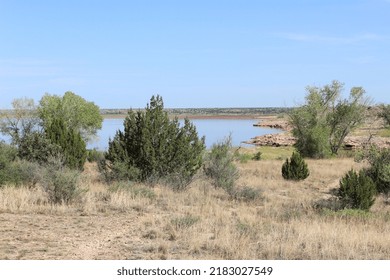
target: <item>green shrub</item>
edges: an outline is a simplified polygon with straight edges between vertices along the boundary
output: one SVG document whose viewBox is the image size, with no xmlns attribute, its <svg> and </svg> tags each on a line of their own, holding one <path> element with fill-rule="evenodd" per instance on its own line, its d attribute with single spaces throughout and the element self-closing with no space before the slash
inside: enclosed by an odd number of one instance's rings
<svg viewBox="0 0 390 280">
<path fill-rule="evenodd" d="M 18 187 L 19 186 L 35 187 L 37 183 L 41 181 L 42 171 L 41 173 L 42 168 L 39 164 L 23 160 L 17 160 L 9 164 L 5 170 L 7 174 L 7 183 Z"/>
<path fill-rule="evenodd" d="M 289 162 L 289 159 L 286 159 L 286 162 L 283 164 L 282 169 L 282 175 L 284 179 L 289 180 L 302 180 L 306 179 L 309 175 L 310 174 L 306 163 L 299 153 L 297 152 L 293 152 L 292 156 Z"/>
<path fill-rule="evenodd" d="M 32 162 L 36 162 L 40 164 L 44 164 L 47 163 L 48 158 L 58 155 L 62 152 L 62 148 L 58 145 L 54 144 L 47 138 L 45 134 L 40 132 L 35 131 L 21 137 L 19 141 L 18 150 L 18 154 L 19 158 Z"/>
<path fill-rule="evenodd" d="M 52 164 L 46 167 L 43 173 L 43 177 L 41 183 L 44 190 L 48 195 L 49 201 L 56 204 L 63 203 L 67 204 L 72 202 L 84 191 L 78 185 L 80 173 L 79 171 L 70 169 L 66 167 Z"/>
<path fill-rule="evenodd" d="M 373 204 L 375 200 L 376 188 L 374 183 L 371 178 L 364 174 L 364 169 L 357 173 L 351 169 L 340 181 L 340 186 L 337 193 L 337 196 L 340 200 L 342 204 L 343 208 L 359 209 L 364 210 L 368 210 Z"/>
<path fill-rule="evenodd" d="M 128 177 L 125 179 L 132 180 L 136 179 L 143 182 L 155 182 L 162 178 L 174 174 L 179 174 L 184 178 L 192 178 L 196 173 L 202 164 L 203 153 L 205 149 L 204 138 L 199 139 L 195 126 L 186 118 L 183 126 L 180 126 L 178 119 L 170 120 L 167 112 L 163 110 L 163 99 L 159 96 L 155 97 L 153 96 L 150 101 L 145 110 L 136 112 L 130 111 L 124 122 L 124 132 L 118 131 L 113 140 L 110 140 L 108 150 L 105 154 L 105 158 L 101 165 L 101 170 L 107 174 L 115 173 L 105 177 L 112 178 L 118 178 Z M 123 168 L 122 164 L 128 167 Z M 119 171 L 119 175 L 114 174 Z"/>
<path fill-rule="evenodd" d="M 253 155 L 252 160 L 259 161 L 261 160 L 262 154 L 259 150 L 258 152 L 257 152 Z"/>
<path fill-rule="evenodd" d="M 0 142 L 0 187 L 8 182 L 10 178 L 9 169 L 10 164 L 16 159 L 17 155 L 17 149 L 14 147 L 3 142 Z"/>
<path fill-rule="evenodd" d="M 368 151 L 362 153 L 357 160 L 365 159 L 369 162 L 370 166 L 365 170 L 366 174 L 372 179 L 375 184 L 378 193 L 382 193 L 387 194 L 390 192 L 390 149 L 386 148 L 380 149 L 375 147 L 371 147 Z"/>
<path fill-rule="evenodd" d="M 231 136 L 220 142 L 213 145 L 210 152 L 207 154 L 203 169 L 206 176 L 211 179 L 213 186 L 217 188 L 221 188 L 231 195 L 234 193 L 234 189 L 236 181 L 239 177 L 239 173 L 237 168 L 234 162 L 234 156 L 231 150 Z"/>
</svg>

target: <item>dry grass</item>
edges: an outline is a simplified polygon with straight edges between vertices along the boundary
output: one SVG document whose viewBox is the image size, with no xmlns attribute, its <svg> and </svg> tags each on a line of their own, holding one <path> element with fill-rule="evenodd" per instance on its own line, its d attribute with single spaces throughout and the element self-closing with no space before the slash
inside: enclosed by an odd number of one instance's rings
<svg viewBox="0 0 390 280">
<path fill-rule="evenodd" d="M 196 180 L 188 191 L 176 193 L 166 187 L 158 186 L 153 189 L 154 196 L 144 195 L 139 191 L 129 190 L 109 191 L 107 185 L 99 180 L 94 164 L 88 164 L 82 180 L 83 187 L 90 189 L 80 199 L 70 205 L 51 205 L 43 192 L 38 189 L 16 188 L 0 188 L 0 259 L 387 259 L 390 254 L 390 218 L 388 200 L 384 197 L 379 198 L 370 213 L 351 211 L 336 212 L 316 210 L 313 206 L 318 200 L 330 197 L 329 191 L 337 186 L 339 179 L 351 168 L 359 169 L 363 166 L 350 159 L 332 159 L 328 160 L 307 160 L 312 175 L 304 182 L 289 182 L 282 179 L 281 172 L 282 160 L 250 161 L 239 165 L 241 176 L 238 184 L 262 190 L 262 197 L 256 201 L 248 203 L 233 200 L 221 190 L 216 190 L 204 179 Z M 137 190 L 147 187 L 136 185 Z"/>
</svg>

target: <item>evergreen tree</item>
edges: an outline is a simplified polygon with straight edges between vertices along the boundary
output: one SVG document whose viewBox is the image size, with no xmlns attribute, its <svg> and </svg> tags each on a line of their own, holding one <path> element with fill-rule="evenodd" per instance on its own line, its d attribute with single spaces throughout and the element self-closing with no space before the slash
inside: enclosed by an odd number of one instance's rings
<svg viewBox="0 0 390 280">
<path fill-rule="evenodd" d="M 372 206 L 375 200 L 376 188 L 374 183 L 371 178 L 364 174 L 364 169 L 357 173 L 351 169 L 340 181 L 340 186 L 337 195 L 340 199 L 343 207 L 348 208 L 356 209 L 367 210 Z"/>
<path fill-rule="evenodd" d="M 78 169 L 82 170 L 87 157 L 86 145 L 79 132 L 71 129 L 68 129 L 62 119 L 54 119 L 49 127 L 45 129 L 46 136 L 50 141 L 53 144 L 61 147 L 61 153 L 64 158 L 64 164 L 68 167 L 74 169 Z"/>
<path fill-rule="evenodd" d="M 302 157 L 301 156 L 299 152 L 293 152 L 292 156 L 289 162 L 289 159 L 286 159 L 286 162 L 283 164 L 282 169 L 282 175 L 284 179 L 289 180 L 302 180 L 306 179 L 309 175 L 310 174 L 306 163 Z"/>
<path fill-rule="evenodd" d="M 184 121 L 184 125 L 181 127 L 177 118 L 170 120 L 167 112 L 164 111 L 163 101 L 160 96 L 153 96 L 144 111 L 140 111 L 134 112 L 130 110 L 124 122 L 124 131 L 118 131 L 113 140 L 109 140 L 109 147 L 108 151 L 105 155 L 105 162 L 101 165 L 106 174 L 109 172 L 118 172 L 118 166 L 121 166 L 121 170 L 128 173 L 126 177 L 131 180 L 137 179 L 141 181 L 153 180 L 174 175 L 178 175 L 188 183 L 202 164 L 202 155 L 205 148 L 204 139 L 199 139 L 195 126 L 187 119 Z M 118 176 L 108 176 L 115 179 Z M 122 168 L 124 163 L 127 168 Z"/>
</svg>

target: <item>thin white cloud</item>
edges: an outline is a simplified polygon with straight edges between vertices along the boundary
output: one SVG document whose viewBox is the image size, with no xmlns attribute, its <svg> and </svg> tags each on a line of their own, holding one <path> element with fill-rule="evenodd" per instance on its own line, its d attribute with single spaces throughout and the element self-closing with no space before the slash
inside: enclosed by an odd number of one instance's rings
<svg viewBox="0 0 390 280">
<path fill-rule="evenodd" d="M 280 35 L 280 37 L 290 40 L 294 41 L 312 43 L 318 43 L 341 44 L 352 44 L 361 42 L 366 41 L 378 40 L 382 38 L 378 35 L 369 33 L 351 36 L 342 37 L 332 36 L 314 35 L 299 33 L 285 33 Z"/>
</svg>

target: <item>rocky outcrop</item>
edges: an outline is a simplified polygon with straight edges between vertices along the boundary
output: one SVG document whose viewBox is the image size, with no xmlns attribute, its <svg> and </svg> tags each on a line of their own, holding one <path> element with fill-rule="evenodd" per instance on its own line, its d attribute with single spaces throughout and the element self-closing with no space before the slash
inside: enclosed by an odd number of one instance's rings
<svg viewBox="0 0 390 280">
<path fill-rule="evenodd" d="M 259 127 L 266 127 L 270 128 L 279 129 L 286 131 L 290 131 L 291 130 L 291 126 L 290 126 L 288 121 L 287 120 L 279 119 L 262 119 L 256 124 L 254 124 L 254 126 Z"/>
<path fill-rule="evenodd" d="M 253 138 L 245 143 L 251 144 L 259 146 L 273 146 L 277 147 L 282 146 L 292 146 L 296 142 L 296 138 L 291 135 L 292 128 L 287 120 L 273 117 L 264 117 L 256 124 L 253 126 L 273 128 L 284 130 L 284 132 L 276 134 L 268 134 L 260 136 Z M 343 144 L 343 148 L 348 150 L 357 149 L 363 148 L 369 145 L 374 145 L 380 148 L 390 148 L 390 137 L 381 137 L 374 135 L 370 137 L 366 136 L 347 136 Z"/>
<path fill-rule="evenodd" d="M 296 138 L 292 136 L 289 132 L 284 132 L 277 134 L 268 134 L 260 136 L 253 138 L 245 143 L 254 145 L 259 146 L 272 146 L 276 147 L 283 146 L 292 146 L 296 142 Z M 382 137 L 373 137 L 369 139 L 363 136 L 350 136 L 345 139 L 343 144 L 343 148 L 349 150 L 358 149 L 372 144 L 380 148 L 390 148 L 390 138 Z"/>
<path fill-rule="evenodd" d="M 380 148 L 390 148 L 390 138 L 384 137 L 374 136 L 370 139 L 366 136 L 350 136 L 345 139 L 343 147 L 346 149 L 356 149 L 363 148 L 366 146 L 370 145 L 374 145 Z"/>
<path fill-rule="evenodd" d="M 277 147 L 282 146 L 291 146 L 295 143 L 296 139 L 292 136 L 285 132 L 286 133 L 272 134 L 268 134 L 260 136 L 258 136 L 246 142 L 247 144 L 251 144 L 259 146 L 273 146 Z"/>
</svg>

